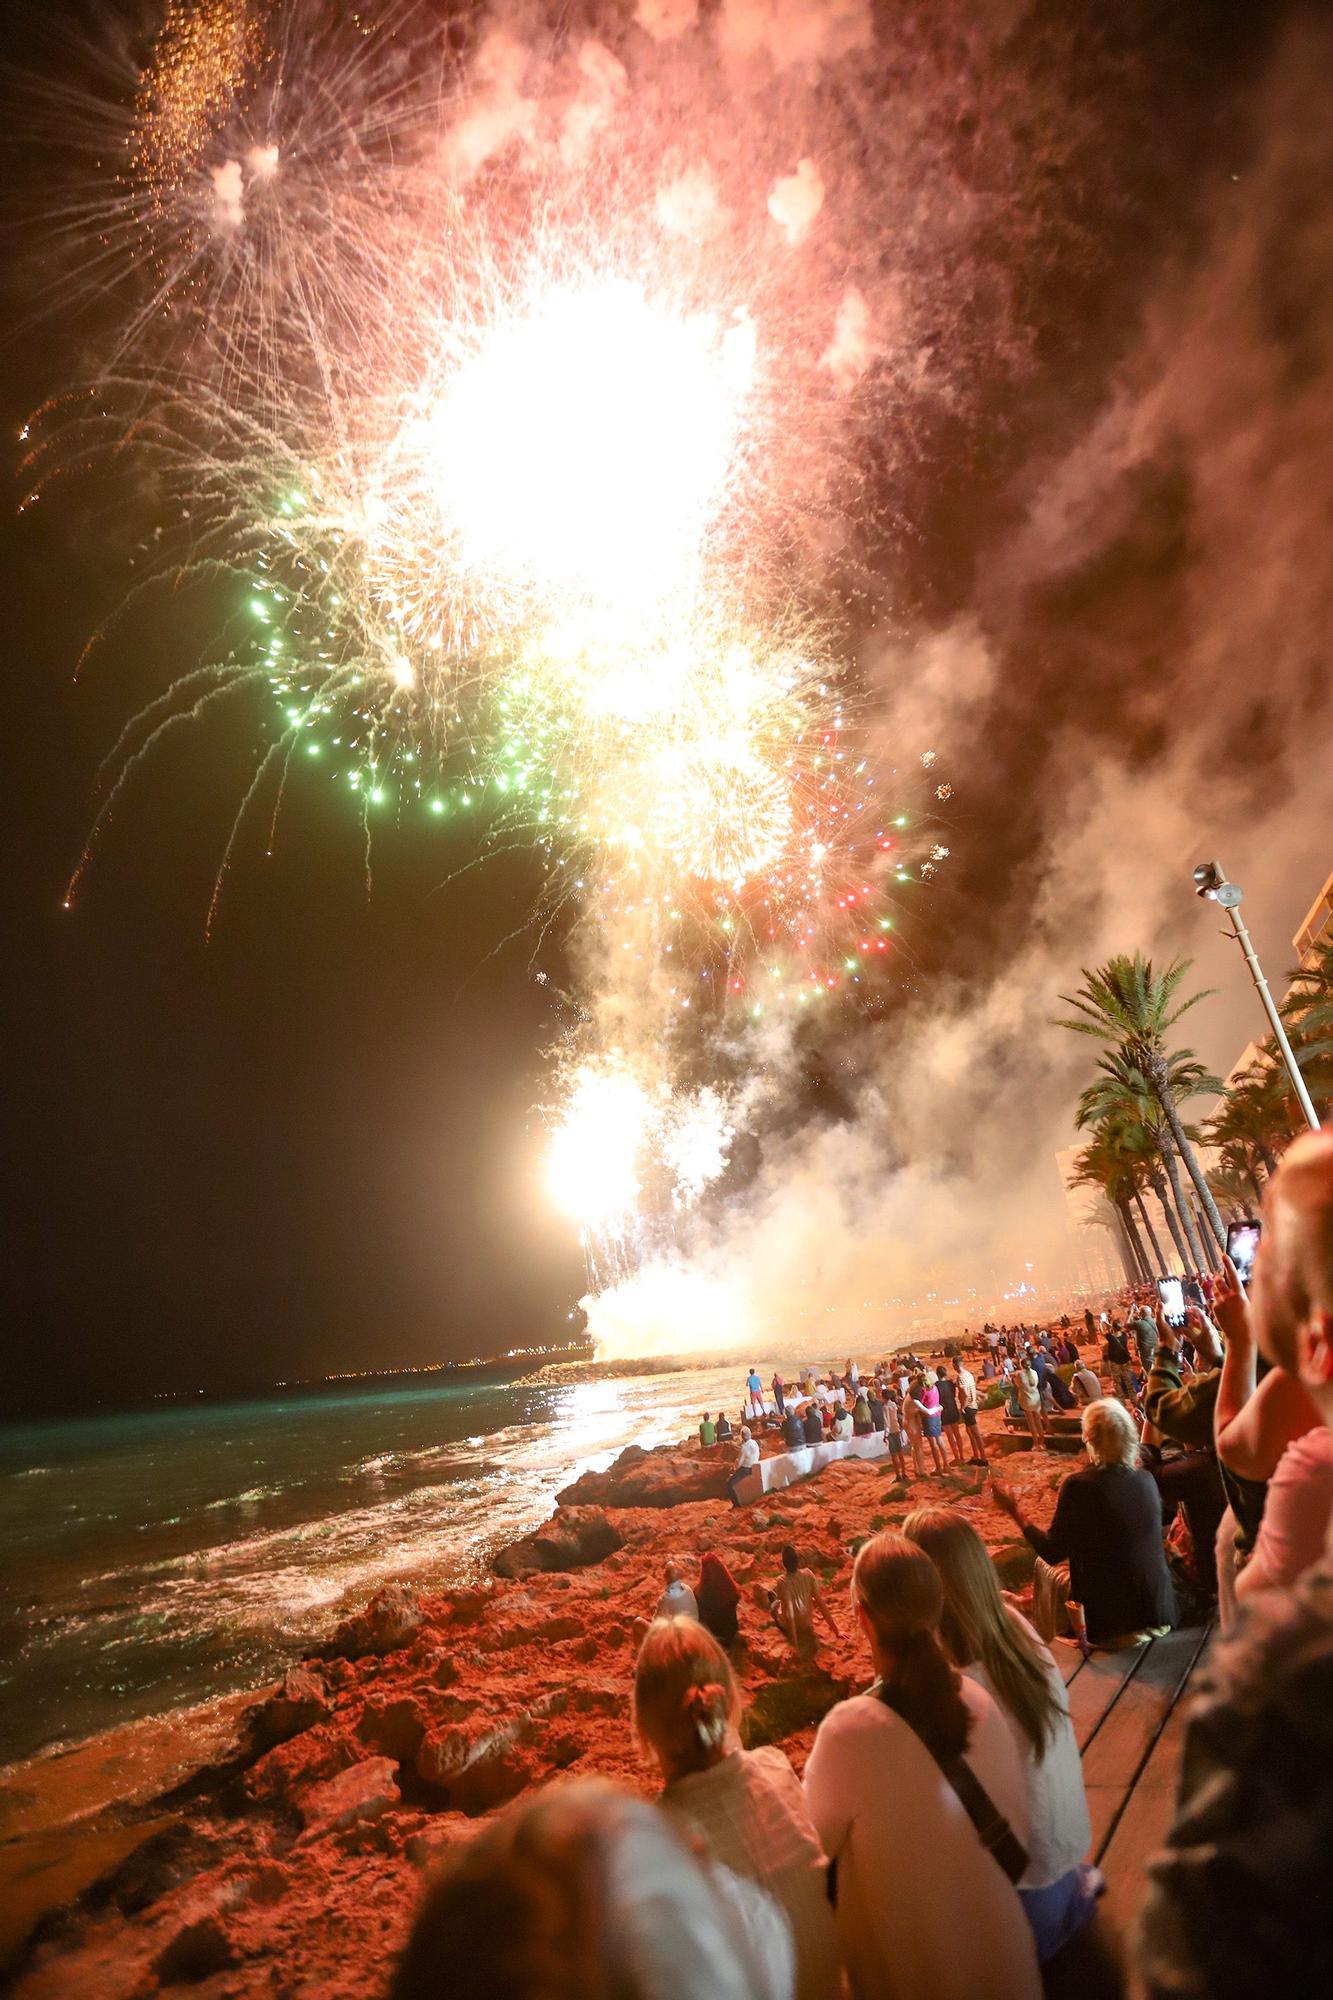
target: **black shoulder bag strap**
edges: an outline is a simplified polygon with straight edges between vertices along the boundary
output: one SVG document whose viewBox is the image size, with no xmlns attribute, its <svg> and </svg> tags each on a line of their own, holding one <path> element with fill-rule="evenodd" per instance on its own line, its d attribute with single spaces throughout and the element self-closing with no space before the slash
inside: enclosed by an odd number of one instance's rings
<svg viewBox="0 0 1333 2000">
<path fill-rule="evenodd" d="M 1016 1886 L 1027 1869 L 1030 1857 L 1007 1819 L 999 1809 L 962 1755 L 943 1760 L 931 1750 L 938 1767 L 963 1806 L 985 1848 L 997 1862 L 1010 1882 Z M 876 1691 L 893 1713 L 900 1714 L 887 1697 L 881 1684 Z M 930 1746 L 918 1735 L 918 1739 L 930 1751 Z"/>
<path fill-rule="evenodd" d="M 1001 1867 L 1011 1883 L 1016 1886 L 1028 1868 L 1029 1855 L 1009 1824 L 962 1755 L 946 1760 L 936 1759 L 938 1766 L 965 1809 L 985 1847 Z"/>
</svg>

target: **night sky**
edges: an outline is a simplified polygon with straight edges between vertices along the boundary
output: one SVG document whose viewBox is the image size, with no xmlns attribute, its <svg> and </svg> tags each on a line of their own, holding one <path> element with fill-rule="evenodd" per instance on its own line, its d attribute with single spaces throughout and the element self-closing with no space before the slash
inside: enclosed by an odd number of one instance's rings
<svg viewBox="0 0 1333 2000">
<path fill-rule="evenodd" d="M 1009 8 L 1026 21 L 1016 73 L 1042 74 L 1041 105 L 1065 103 L 1076 144 L 1020 190 L 1028 226 L 992 250 L 1032 356 L 1022 383 L 990 376 L 983 347 L 959 356 L 961 395 L 924 407 L 882 506 L 897 525 L 879 551 L 893 613 L 861 638 L 863 670 L 892 720 L 931 707 L 958 798 L 949 874 L 910 932 L 913 977 L 888 1015 L 830 1037 L 827 1073 L 887 1069 L 888 1038 L 942 1017 L 969 1028 L 967 1060 L 920 1059 L 936 1083 L 930 1117 L 906 1104 L 894 1164 L 936 1148 L 949 1159 L 951 1198 L 989 1212 L 994 1161 L 1064 1145 L 1078 1056 L 1043 1027 L 1084 953 L 1139 945 L 1201 952 L 1200 976 L 1229 990 L 1198 1030 L 1203 1053 L 1226 1069 L 1255 1025 L 1235 967 L 1181 884 L 1206 848 L 1251 886 L 1259 943 L 1283 972 L 1291 932 L 1332 864 L 1328 666 L 1333 257 L 1328 216 L 1333 38 L 1319 8 L 1130 6 Z M 10 221 L 0 404 L 11 469 L 0 519 L 6 650 L 3 918 L 6 982 L 5 1405 L 54 1406 L 486 1353 L 562 1335 L 584 1282 L 576 1241 L 544 1202 L 537 1113 L 557 1003 L 532 976 L 532 937 L 512 938 L 538 888 L 537 866 L 513 856 L 441 886 L 468 854 L 448 832 L 389 829 L 377 840 L 368 894 L 359 824 L 318 784 L 302 785 L 267 860 L 250 846 L 231 875 L 211 941 L 203 936 L 214 871 L 256 741 L 249 721 L 182 738 L 155 762 L 106 833 L 72 912 L 61 901 L 94 809 L 96 771 L 127 715 L 208 643 L 207 594 L 129 614 L 75 684 L 81 646 L 125 599 L 133 534 L 94 483 L 17 514 L 16 434 L 29 410 L 79 368 L 92 330 L 34 306 L 44 157 L 19 137 L 4 165 Z M 52 38 L 9 23 L 15 64 L 52 61 Z M 844 1116 L 809 1071 L 790 1118 Z M 558 937 L 537 962 L 565 978 Z"/>
</svg>

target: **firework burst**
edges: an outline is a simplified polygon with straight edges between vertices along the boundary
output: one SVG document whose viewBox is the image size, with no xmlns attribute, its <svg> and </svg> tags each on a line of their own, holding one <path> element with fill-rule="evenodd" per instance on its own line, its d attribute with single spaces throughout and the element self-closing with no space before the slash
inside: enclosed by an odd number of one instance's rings
<svg viewBox="0 0 1333 2000">
<path fill-rule="evenodd" d="M 275 723 L 222 859 L 229 867 L 254 809 L 271 818 L 299 759 L 327 768 L 366 820 L 404 802 L 438 820 L 477 810 L 485 839 L 532 843 L 548 860 L 541 916 L 572 905 L 588 936 L 595 1000 L 561 1050 L 551 1187 L 600 1246 L 632 1241 L 641 1209 L 688 1206 L 723 1172 L 735 1109 L 721 1093 L 678 1083 L 680 1024 L 800 1008 L 871 980 L 889 952 L 896 895 L 939 864 L 882 789 L 827 581 L 857 573 L 849 529 L 858 394 L 877 355 L 872 310 L 835 231 L 817 255 L 824 180 L 766 111 L 728 130 L 729 101 L 638 30 L 611 47 L 566 35 L 527 49 L 493 28 L 458 55 L 432 11 L 398 0 L 351 18 L 306 0 L 171 0 L 132 85 L 102 102 L 98 153 L 111 163 L 62 210 L 58 232 L 76 244 L 94 227 L 121 306 L 96 387 L 59 399 L 36 425 L 28 463 L 34 495 L 77 466 L 118 462 L 151 482 L 165 580 L 208 567 L 232 596 L 229 642 L 134 720 L 117 750 L 96 835 L 164 735 L 256 690 Z M 864 133 L 830 131 L 829 158 L 854 161 Z"/>
</svg>

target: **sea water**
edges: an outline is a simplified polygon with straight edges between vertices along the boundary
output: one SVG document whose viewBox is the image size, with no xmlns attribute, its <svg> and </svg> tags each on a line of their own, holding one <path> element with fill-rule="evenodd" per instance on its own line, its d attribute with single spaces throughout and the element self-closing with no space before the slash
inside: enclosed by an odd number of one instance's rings
<svg viewBox="0 0 1333 2000">
<path fill-rule="evenodd" d="M 259 1399 L 28 1424 L 0 1429 L 0 1764 L 271 1679 L 389 1579 L 439 1585 L 482 1578 L 496 1549 L 547 1519 L 557 1490 L 586 1468 L 604 1466 L 625 1443 L 658 1444 L 692 1432 L 703 1408 L 739 1410 L 743 1370 L 733 1365 L 639 1375 L 500 1382 L 460 1372 L 412 1384 L 282 1393 Z"/>
</svg>

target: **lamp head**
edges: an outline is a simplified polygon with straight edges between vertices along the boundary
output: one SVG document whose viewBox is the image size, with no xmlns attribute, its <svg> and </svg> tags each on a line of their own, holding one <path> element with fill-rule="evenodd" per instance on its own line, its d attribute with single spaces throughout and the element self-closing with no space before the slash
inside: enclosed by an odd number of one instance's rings
<svg viewBox="0 0 1333 2000">
<path fill-rule="evenodd" d="M 1224 909 L 1233 910 L 1238 907 L 1242 899 L 1241 888 L 1227 879 L 1219 863 L 1213 861 L 1197 865 L 1193 871 L 1195 892 L 1199 897 L 1217 901 Z"/>
</svg>

